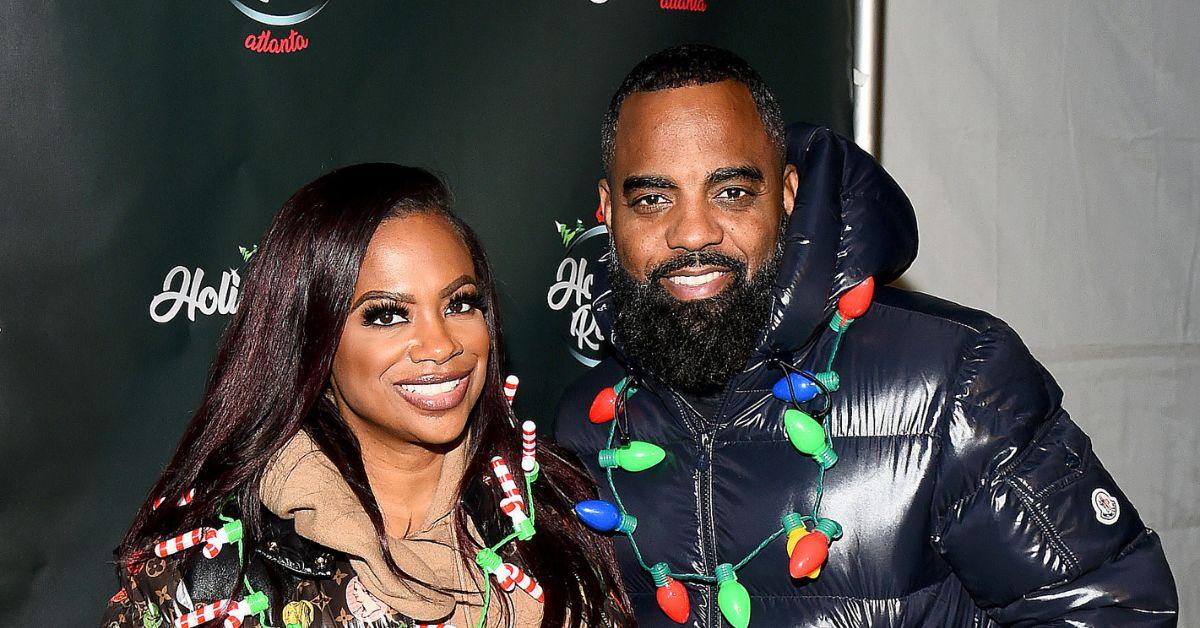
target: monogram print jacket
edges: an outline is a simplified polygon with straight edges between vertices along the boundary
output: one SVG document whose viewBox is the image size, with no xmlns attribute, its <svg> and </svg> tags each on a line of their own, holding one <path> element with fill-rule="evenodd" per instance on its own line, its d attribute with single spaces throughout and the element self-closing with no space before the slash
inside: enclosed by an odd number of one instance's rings
<svg viewBox="0 0 1200 628">
<path fill-rule="evenodd" d="M 356 628 L 410 628 L 435 624 L 421 624 L 390 608 L 366 590 L 345 555 L 305 539 L 295 532 L 293 524 L 264 510 L 264 535 L 249 560 L 246 578 L 253 590 L 264 594 L 269 605 L 261 614 L 250 614 L 239 624 L 246 628 L 266 625 L 281 628 L 318 627 Z M 244 582 L 237 586 L 238 559 L 236 548 L 227 546 L 215 557 L 207 560 L 198 549 L 166 558 L 151 558 L 123 578 L 124 584 L 110 600 L 101 625 L 105 628 L 169 627 L 190 614 L 189 620 L 203 619 L 202 604 L 229 599 L 243 600 L 251 593 Z M 223 619 L 208 622 L 208 626 L 222 626 Z"/>
</svg>

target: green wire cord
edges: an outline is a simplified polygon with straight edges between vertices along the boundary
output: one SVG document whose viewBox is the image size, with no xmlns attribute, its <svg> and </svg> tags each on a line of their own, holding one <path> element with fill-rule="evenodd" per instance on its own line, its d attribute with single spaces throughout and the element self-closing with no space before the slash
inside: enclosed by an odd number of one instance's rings
<svg viewBox="0 0 1200 628">
<path fill-rule="evenodd" d="M 817 485 L 811 515 L 801 515 L 802 522 L 815 524 L 824 492 L 824 482 L 825 468 L 818 467 Z M 735 571 L 739 570 L 756 557 L 765 547 L 786 532 L 786 527 L 781 527 L 769 535 L 743 558 L 732 567 Z M 677 580 L 714 584 L 718 581 L 715 576 L 694 572 L 681 573 L 668 570 L 667 575 Z M 637 560 L 642 569 L 648 573 L 652 573 L 651 567 L 646 562 L 632 532 L 623 532 L 628 538 Z M 838 331 L 826 365 L 825 371 L 831 371 L 847 327 L 844 327 Z M 622 513 L 627 512 L 614 483 L 613 476 L 613 468 L 605 468 L 607 482 L 617 506 Z M 611 449 L 614 442 L 618 421 L 614 419 L 607 438 L 605 449 Z M 827 442 L 832 445 L 829 420 L 822 421 Z M 622 406 L 627 395 L 626 389 L 622 391 Z M 785 377 L 789 377 L 790 373 L 785 371 Z"/>
<path fill-rule="evenodd" d="M 483 572 L 484 587 L 481 614 L 475 628 L 484 628 L 490 605 L 491 574 Z M 524 482 L 528 499 L 529 519 L 532 524 L 536 525 L 536 516 L 530 474 L 524 474 Z M 515 530 L 488 549 L 492 552 L 496 552 L 505 545 L 517 538 L 517 533 Z"/>
<path fill-rule="evenodd" d="M 243 570 L 245 566 L 244 553 L 244 544 L 242 539 L 239 539 L 233 543 L 236 544 L 239 567 L 239 571 Z M 250 583 L 248 575 L 243 574 L 243 585 L 251 596 L 259 593 Z M 266 610 L 258 612 L 257 616 L 260 625 L 264 628 L 274 628 L 266 621 Z M 230 523 L 235 520 L 222 512 L 218 512 L 218 519 L 224 523 Z"/>
</svg>

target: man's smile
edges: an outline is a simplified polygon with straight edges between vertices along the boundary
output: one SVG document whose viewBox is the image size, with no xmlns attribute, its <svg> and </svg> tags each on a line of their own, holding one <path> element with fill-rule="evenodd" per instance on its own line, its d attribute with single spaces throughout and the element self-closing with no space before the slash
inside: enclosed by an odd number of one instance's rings
<svg viewBox="0 0 1200 628">
<path fill-rule="evenodd" d="M 689 266 L 669 273 L 660 280 L 660 284 L 674 297 L 683 301 L 709 298 L 719 293 L 731 282 L 733 275 L 730 269 L 720 266 L 706 265 L 704 266 Z"/>
</svg>

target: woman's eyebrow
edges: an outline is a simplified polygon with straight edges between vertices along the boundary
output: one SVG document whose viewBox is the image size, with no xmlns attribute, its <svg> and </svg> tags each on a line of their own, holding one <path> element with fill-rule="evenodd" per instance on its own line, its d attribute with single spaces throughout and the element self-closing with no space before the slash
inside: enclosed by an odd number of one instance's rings
<svg viewBox="0 0 1200 628">
<path fill-rule="evenodd" d="M 351 310 L 356 309 L 365 302 L 372 299 L 387 299 L 402 303 L 414 304 L 417 300 L 412 295 L 405 293 L 397 293 L 388 291 L 374 290 L 363 294 L 351 305 Z"/>
<path fill-rule="evenodd" d="M 448 297 L 462 287 L 466 285 L 478 286 L 476 279 L 468 275 L 464 274 L 453 281 L 445 288 L 441 291 L 440 296 L 442 299 Z"/>
</svg>

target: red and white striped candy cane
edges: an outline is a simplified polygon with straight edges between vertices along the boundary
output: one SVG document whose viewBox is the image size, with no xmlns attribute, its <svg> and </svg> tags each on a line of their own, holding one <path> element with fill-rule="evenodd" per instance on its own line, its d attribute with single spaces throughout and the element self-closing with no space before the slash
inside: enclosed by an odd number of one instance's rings
<svg viewBox="0 0 1200 628">
<path fill-rule="evenodd" d="M 536 423 L 527 419 L 522 424 L 522 453 L 521 466 L 523 471 L 528 474 L 533 472 L 536 465 Z"/>
<path fill-rule="evenodd" d="M 491 460 L 491 464 L 495 477 L 499 480 L 503 495 L 507 497 L 513 498 L 519 501 L 523 507 L 523 501 L 520 491 L 515 482 L 503 457 L 499 456 L 494 456 Z"/>
<path fill-rule="evenodd" d="M 220 599 L 212 602 L 198 605 L 193 611 L 179 617 L 174 624 L 175 628 L 192 628 L 216 619 L 222 616 L 233 613 L 235 608 L 240 608 L 240 602 L 227 599 Z"/>
<path fill-rule="evenodd" d="M 515 588 L 516 584 L 506 563 L 500 563 L 491 573 L 495 578 L 499 587 L 503 590 L 507 592 L 511 591 Z"/>
<path fill-rule="evenodd" d="M 231 541 L 226 527 L 212 531 L 214 533 L 208 537 L 202 549 L 202 553 L 205 557 L 210 559 L 216 557 L 220 552 L 223 546 Z"/>
<path fill-rule="evenodd" d="M 544 603 L 544 593 L 540 585 L 534 578 L 517 566 L 510 563 L 506 563 L 503 565 L 509 569 L 515 582 L 517 587 L 523 590 L 540 603 Z"/>
<path fill-rule="evenodd" d="M 176 503 L 177 508 L 190 504 L 194 497 L 195 489 L 189 489 Z M 158 497 L 153 504 L 152 509 L 156 509 L 165 501 L 165 497 Z"/>
<path fill-rule="evenodd" d="M 156 556 L 163 558 L 190 548 L 205 542 L 218 533 L 215 529 L 207 527 L 201 527 L 159 542 L 154 546 L 154 552 Z"/>
<path fill-rule="evenodd" d="M 524 504 L 519 495 L 516 497 L 506 497 L 501 500 L 500 505 L 503 512 L 508 515 L 513 522 L 514 528 L 519 526 L 528 519 L 523 509 Z"/>
<path fill-rule="evenodd" d="M 519 383 L 519 378 L 514 375 L 508 375 L 505 380 L 503 389 L 505 397 L 510 405 L 513 403 Z"/>
</svg>

